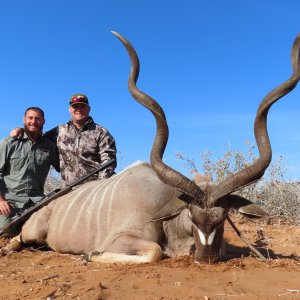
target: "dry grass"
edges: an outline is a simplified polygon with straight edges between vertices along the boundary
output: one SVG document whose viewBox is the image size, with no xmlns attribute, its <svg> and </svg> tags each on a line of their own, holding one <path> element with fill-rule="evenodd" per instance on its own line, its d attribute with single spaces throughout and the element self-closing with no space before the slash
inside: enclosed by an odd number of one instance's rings
<svg viewBox="0 0 300 300">
<path fill-rule="evenodd" d="M 45 183 L 45 192 L 46 194 L 51 192 L 52 191 L 53 191 L 60 187 L 61 181 L 61 179 L 60 174 L 57 173 L 53 167 L 51 167 Z"/>
<path fill-rule="evenodd" d="M 300 182 L 294 181 L 287 179 L 287 174 L 288 168 L 285 164 L 284 159 L 281 157 L 270 165 L 262 179 L 240 190 L 238 194 L 262 206 L 269 214 L 269 221 L 275 220 L 278 221 L 278 219 L 290 222 L 295 225 L 300 225 Z M 213 160 L 213 154 L 209 151 L 204 151 L 200 156 L 200 160 L 199 164 L 194 160 L 181 153 L 176 154 L 177 158 L 185 162 L 185 165 L 190 174 L 199 173 L 210 175 L 214 182 L 220 182 L 231 175 L 253 163 L 255 160 L 254 152 L 255 148 L 250 142 L 246 141 L 248 149 L 246 153 L 232 149 L 227 145 L 223 157 Z"/>
</svg>

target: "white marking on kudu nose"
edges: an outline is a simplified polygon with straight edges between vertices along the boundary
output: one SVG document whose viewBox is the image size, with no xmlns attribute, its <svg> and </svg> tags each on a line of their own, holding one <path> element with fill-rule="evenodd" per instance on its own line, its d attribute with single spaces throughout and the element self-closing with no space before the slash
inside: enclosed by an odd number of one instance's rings
<svg viewBox="0 0 300 300">
<path fill-rule="evenodd" d="M 200 240 L 203 246 L 204 245 L 205 247 L 206 243 L 206 239 L 204 233 L 202 233 L 198 228 L 198 233 Z"/>
<path fill-rule="evenodd" d="M 216 233 L 216 229 L 214 229 L 210 234 L 208 237 L 207 242 L 208 245 L 211 245 L 214 239 Z"/>
<path fill-rule="evenodd" d="M 213 230 L 208 236 L 207 241 L 205 235 L 199 228 L 198 231 L 199 238 L 203 246 L 210 245 L 212 244 L 216 233 L 216 229 Z"/>
</svg>

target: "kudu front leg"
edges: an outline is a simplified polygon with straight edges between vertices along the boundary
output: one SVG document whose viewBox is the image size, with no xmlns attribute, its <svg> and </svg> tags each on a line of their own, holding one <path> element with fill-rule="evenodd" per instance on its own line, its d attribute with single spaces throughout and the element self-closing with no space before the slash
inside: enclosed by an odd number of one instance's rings
<svg viewBox="0 0 300 300">
<path fill-rule="evenodd" d="M 113 242 L 106 250 L 101 252 L 96 250 L 91 252 L 87 254 L 85 258 L 87 261 L 105 263 L 115 263 L 134 264 L 138 264 L 156 262 L 160 261 L 163 257 L 163 253 L 161 247 L 156 243 L 151 241 L 145 240 L 139 237 L 131 235 L 122 235 L 113 241 Z"/>
</svg>

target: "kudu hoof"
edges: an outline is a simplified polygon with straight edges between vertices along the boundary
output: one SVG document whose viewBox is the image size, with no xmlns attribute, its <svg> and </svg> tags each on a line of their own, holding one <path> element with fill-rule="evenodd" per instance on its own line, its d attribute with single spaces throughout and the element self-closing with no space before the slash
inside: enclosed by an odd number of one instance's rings
<svg viewBox="0 0 300 300">
<path fill-rule="evenodd" d="M 11 252 L 18 251 L 21 247 L 22 244 L 21 237 L 20 235 L 17 236 L 12 238 L 7 245 L 6 245 L 0 249 L 0 256 L 4 256 Z"/>
</svg>

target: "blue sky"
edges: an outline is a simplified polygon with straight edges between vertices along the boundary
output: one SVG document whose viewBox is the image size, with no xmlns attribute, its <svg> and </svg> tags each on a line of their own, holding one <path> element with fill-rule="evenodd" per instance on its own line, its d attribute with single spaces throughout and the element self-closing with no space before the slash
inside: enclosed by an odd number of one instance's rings
<svg viewBox="0 0 300 300">
<path fill-rule="evenodd" d="M 126 37 L 134 46 L 140 58 L 141 68 L 138 87 L 158 101 L 165 111 L 170 129 L 170 136 L 164 157 L 165 162 L 187 175 L 183 162 L 177 160 L 175 154 L 179 151 L 199 162 L 200 153 L 209 149 L 216 158 L 221 157 L 229 143 L 234 150 L 246 151 L 245 140 L 255 143 L 253 132 L 253 122 L 258 105 L 265 95 L 291 75 L 290 51 L 293 41 L 300 30 L 299 21 L 300 2 L 296 0 L 262 0 L 245 1 L 239 0 L 184 0 L 154 0 L 150 1 L 134 0 L 83 0 L 46 0 L 8 1 L 0 0 L 0 60 L 1 107 L 0 138 L 6 137 L 11 129 L 22 124 L 24 110 L 30 106 L 41 106 L 46 112 L 45 130 L 69 121 L 68 102 L 71 95 L 78 92 L 86 94 L 90 100 L 93 119 L 110 130 L 117 142 L 119 157 L 118 172 L 136 160 L 149 160 L 149 155 L 155 132 L 155 123 L 152 114 L 133 100 L 127 89 L 127 82 L 130 66 L 127 54 L 121 43 L 110 31 L 116 31 Z M 274 105 L 270 111 L 268 121 L 274 161 L 280 156 L 284 157 L 293 178 L 298 179 L 300 175 L 300 86 Z"/>
</svg>

